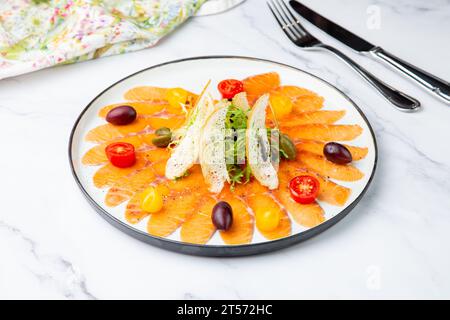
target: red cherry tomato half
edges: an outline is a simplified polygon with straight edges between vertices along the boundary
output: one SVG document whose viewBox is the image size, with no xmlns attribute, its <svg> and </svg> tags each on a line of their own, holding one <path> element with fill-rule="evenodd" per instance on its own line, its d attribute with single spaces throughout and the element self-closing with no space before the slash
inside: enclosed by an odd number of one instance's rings
<svg viewBox="0 0 450 320">
<path fill-rule="evenodd" d="M 227 79 L 229 80 L 224 80 L 219 83 L 218 85 L 218 89 L 222 95 L 223 99 L 231 99 L 237 94 L 244 91 L 244 86 L 242 82 L 238 80 L 232 79 Z"/>
<path fill-rule="evenodd" d="M 135 149 L 133 145 L 129 143 L 120 142 L 116 142 L 108 145 L 105 150 L 107 156 L 110 162 L 115 166 L 121 168 L 125 168 L 130 167 L 134 164 L 136 160 Z"/>
<path fill-rule="evenodd" d="M 309 204 L 315 201 L 318 195 L 320 187 L 319 181 L 315 177 L 307 175 L 301 175 L 303 176 L 298 176 L 292 179 L 289 184 L 289 188 L 291 196 L 296 202 L 303 204 Z"/>
</svg>

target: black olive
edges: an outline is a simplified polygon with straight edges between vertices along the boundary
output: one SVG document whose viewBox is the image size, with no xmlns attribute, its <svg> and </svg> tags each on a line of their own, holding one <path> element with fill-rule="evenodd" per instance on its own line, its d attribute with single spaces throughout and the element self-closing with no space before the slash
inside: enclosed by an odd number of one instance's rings
<svg viewBox="0 0 450 320">
<path fill-rule="evenodd" d="M 330 142 L 326 144 L 325 145 L 323 151 L 324 155 L 326 159 L 334 163 L 339 164 L 347 164 L 353 161 L 352 156 L 349 150 L 344 146 L 338 143 L 334 142 Z"/>
<path fill-rule="evenodd" d="M 137 115 L 137 114 L 136 110 L 132 107 L 127 105 L 123 105 L 123 106 L 116 107 L 112 109 L 107 113 L 106 117 L 106 121 L 114 125 L 126 125 L 131 123 L 136 119 Z"/>
<path fill-rule="evenodd" d="M 226 202 L 222 201 L 217 203 L 214 207 L 212 211 L 212 221 L 215 227 L 219 230 L 226 230 L 230 229 L 233 221 L 232 207 Z"/>
</svg>

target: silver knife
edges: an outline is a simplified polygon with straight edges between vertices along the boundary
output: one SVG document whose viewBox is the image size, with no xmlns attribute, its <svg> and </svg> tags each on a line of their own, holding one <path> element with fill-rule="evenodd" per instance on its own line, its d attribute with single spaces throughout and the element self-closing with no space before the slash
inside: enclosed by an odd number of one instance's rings
<svg viewBox="0 0 450 320">
<path fill-rule="evenodd" d="M 450 83 L 414 66 L 407 62 L 402 60 L 387 52 L 380 47 L 374 45 L 324 17 L 295 0 L 290 0 L 291 7 L 300 15 L 314 25 L 341 42 L 360 53 L 364 53 L 376 58 L 389 65 L 395 69 L 400 71 L 405 75 L 418 83 L 423 87 L 446 103 L 450 105 Z"/>
</svg>

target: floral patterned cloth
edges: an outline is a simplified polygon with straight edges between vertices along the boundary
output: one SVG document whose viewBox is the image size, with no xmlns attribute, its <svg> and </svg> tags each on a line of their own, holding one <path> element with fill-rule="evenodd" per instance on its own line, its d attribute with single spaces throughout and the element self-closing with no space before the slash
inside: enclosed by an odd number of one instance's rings
<svg viewBox="0 0 450 320">
<path fill-rule="evenodd" d="M 153 46 L 163 37 L 195 13 L 206 0 L 0 0 L 0 79 L 26 73 L 59 64 L 70 63 L 111 55 L 133 51 Z"/>
</svg>

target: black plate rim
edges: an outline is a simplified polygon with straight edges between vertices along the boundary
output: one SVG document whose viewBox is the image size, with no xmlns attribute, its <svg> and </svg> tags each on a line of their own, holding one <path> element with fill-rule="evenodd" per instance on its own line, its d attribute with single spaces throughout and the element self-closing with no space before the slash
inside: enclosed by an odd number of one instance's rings
<svg viewBox="0 0 450 320">
<path fill-rule="evenodd" d="M 283 249 L 311 238 L 321 233 L 337 223 L 349 214 L 364 196 L 372 182 L 376 171 L 378 160 L 378 149 L 376 137 L 373 129 L 365 115 L 355 102 L 342 91 L 327 81 L 315 75 L 296 67 L 275 61 L 261 58 L 243 56 L 225 55 L 209 55 L 184 58 L 170 61 L 158 64 L 142 69 L 123 78 L 117 81 L 99 93 L 82 111 L 76 120 L 72 128 L 68 145 L 68 152 L 70 167 L 71 171 L 76 183 L 85 197 L 98 214 L 104 218 L 110 224 L 129 235 L 139 240 L 160 248 L 179 253 L 199 256 L 224 257 L 246 256 L 266 253 L 277 250 Z M 72 147 L 75 133 L 79 123 L 92 104 L 105 93 L 118 84 L 136 75 L 165 65 L 195 60 L 205 60 L 207 59 L 238 59 L 254 61 L 266 62 L 293 69 L 306 74 L 315 78 L 342 94 L 353 106 L 361 116 L 369 129 L 373 140 L 375 150 L 375 157 L 372 172 L 366 185 L 359 196 L 351 203 L 339 213 L 317 226 L 296 234 L 280 239 L 259 243 L 240 245 L 202 245 L 185 243 L 180 241 L 153 236 L 129 225 L 115 217 L 101 207 L 90 195 L 84 187 L 79 179 L 75 170 L 72 152 Z"/>
</svg>

